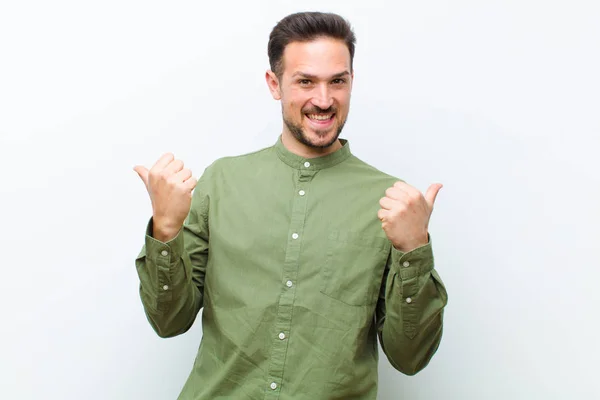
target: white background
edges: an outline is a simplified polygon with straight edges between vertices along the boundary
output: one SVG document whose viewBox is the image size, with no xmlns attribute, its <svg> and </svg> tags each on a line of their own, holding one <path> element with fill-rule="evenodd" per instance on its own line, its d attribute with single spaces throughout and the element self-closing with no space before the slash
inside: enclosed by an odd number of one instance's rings
<svg viewBox="0 0 600 400">
<path fill-rule="evenodd" d="M 0 222 L 1 276 L 0 399 L 175 400 L 190 370 L 202 332 L 199 320 L 186 335 L 167 340 L 158 338 L 147 323 L 139 299 L 134 260 L 143 243 L 144 228 L 152 208 L 142 183 L 132 169 L 137 162 L 150 166 L 163 152 L 172 151 L 198 174 L 215 159 L 273 145 L 281 129 L 279 104 L 271 99 L 263 77 L 268 65 L 266 50 L 268 34 L 277 21 L 289 13 L 304 10 L 336 11 L 351 20 L 357 34 L 356 77 L 349 121 L 343 134 L 358 157 L 424 190 L 435 180 L 443 183 L 431 224 L 437 267 L 449 290 L 443 341 L 431 364 L 415 377 L 402 376 L 380 359 L 380 399 L 600 399 L 598 324 L 599 307 L 600 151 L 600 7 L 597 1 L 472 0 L 436 1 L 271 1 L 233 2 L 103 0 L 99 1 L 4 1 L 0 7 Z"/>
</svg>

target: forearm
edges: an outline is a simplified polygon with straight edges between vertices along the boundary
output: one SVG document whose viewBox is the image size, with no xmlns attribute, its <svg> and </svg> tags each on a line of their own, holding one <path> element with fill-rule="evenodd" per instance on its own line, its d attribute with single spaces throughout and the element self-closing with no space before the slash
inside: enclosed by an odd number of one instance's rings
<svg viewBox="0 0 600 400">
<path fill-rule="evenodd" d="M 136 266 L 140 282 L 140 295 L 146 316 L 152 327 L 160 337 L 171 337 L 186 332 L 192 325 L 198 312 L 202 305 L 202 294 L 192 279 L 192 269 L 190 260 L 184 249 L 184 242 L 185 238 L 182 231 L 170 241 L 165 243 L 152 237 L 152 232 L 149 228 L 146 236 L 144 248 L 136 260 Z"/>
<path fill-rule="evenodd" d="M 430 244 L 405 254 L 393 251 L 388 273 L 378 308 L 379 333 L 381 345 L 390 363 L 398 370 L 408 375 L 414 375 L 427 365 L 435 353 L 441 340 L 443 323 L 443 310 L 447 302 L 447 294 L 444 286 L 433 266 L 433 257 Z"/>
</svg>

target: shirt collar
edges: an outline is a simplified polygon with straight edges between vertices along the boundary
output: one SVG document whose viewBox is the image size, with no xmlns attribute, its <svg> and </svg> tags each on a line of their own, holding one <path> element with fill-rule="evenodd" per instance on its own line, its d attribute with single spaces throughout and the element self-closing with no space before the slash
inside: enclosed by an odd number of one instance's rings
<svg viewBox="0 0 600 400">
<path fill-rule="evenodd" d="M 297 169 L 319 170 L 331 167 L 340 163 L 347 159 L 351 154 L 349 142 L 345 139 L 339 139 L 342 145 L 341 148 L 329 154 L 312 158 L 304 158 L 289 151 L 284 145 L 280 135 L 274 147 L 275 147 L 277 154 L 282 161 L 291 167 Z"/>
</svg>

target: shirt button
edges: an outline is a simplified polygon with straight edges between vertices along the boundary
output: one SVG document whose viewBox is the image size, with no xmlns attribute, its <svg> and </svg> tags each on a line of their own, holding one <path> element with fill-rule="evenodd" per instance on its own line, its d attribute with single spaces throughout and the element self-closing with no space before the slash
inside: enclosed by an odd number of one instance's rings
<svg viewBox="0 0 600 400">
<path fill-rule="evenodd" d="M 278 335 L 279 339 L 284 340 L 286 336 L 284 336 L 286 335 L 282 332 Z"/>
<path fill-rule="evenodd" d="M 310 162 L 305 162 L 304 165 L 306 168 L 310 167 L 311 163 L 310 165 Z"/>
<path fill-rule="evenodd" d="M 409 261 L 405 261 L 403 264 L 404 267 L 408 267 L 410 266 L 410 262 Z"/>
<path fill-rule="evenodd" d="M 166 256 L 168 255 L 168 251 L 167 250 L 163 250 L 161 253 L 162 256 Z"/>
<path fill-rule="evenodd" d="M 406 297 L 406 302 L 409 303 L 413 302 L 412 301 L 412 300 L 409 296 L 407 299 Z"/>
<path fill-rule="evenodd" d="M 305 191 L 304 190 L 300 190 L 299 193 L 300 196 L 304 196 L 305 195 Z"/>
<path fill-rule="evenodd" d="M 274 390 L 277 388 L 277 384 L 274 382 L 273 381 L 270 385 L 270 387 L 273 391 Z"/>
<path fill-rule="evenodd" d="M 291 288 L 293 284 L 291 280 L 289 280 L 286 282 L 286 286 L 290 288 Z"/>
<path fill-rule="evenodd" d="M 299 235 L 297 233 L 293 233 L 292 236 L 293 239 L 298 239 Z"/>
<path fill-rule="evenodd" d="M 170 288 L 169 287 L 168 285 L 164 285 L 163 288 L 164 291 L 166 291 Z"/>
</svg>

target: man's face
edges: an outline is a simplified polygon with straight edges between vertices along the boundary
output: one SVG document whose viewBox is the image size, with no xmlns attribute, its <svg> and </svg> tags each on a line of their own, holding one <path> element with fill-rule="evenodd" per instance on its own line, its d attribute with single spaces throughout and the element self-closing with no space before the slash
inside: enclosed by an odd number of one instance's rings
<svg viewBox="0 0 600 400">
<path fill-rule="evenodd" d="M 274 74 L 268 73 L 267 78 L 273 97 L 281 101 L 284 126 L 300 143 L 312 148 L 326 148 L 335 143 L 348 117 L 353 77 L 349 50 L 343 41 L 330 38 L 320 38 L 309 42 L 292 42 L 286 46 L 283 56 L 283 72 L 280 80 Z"/>
</svg>

